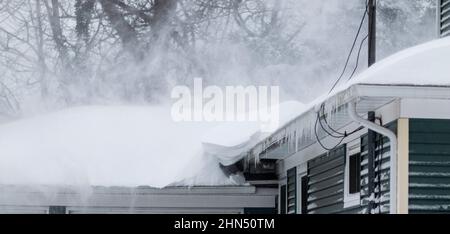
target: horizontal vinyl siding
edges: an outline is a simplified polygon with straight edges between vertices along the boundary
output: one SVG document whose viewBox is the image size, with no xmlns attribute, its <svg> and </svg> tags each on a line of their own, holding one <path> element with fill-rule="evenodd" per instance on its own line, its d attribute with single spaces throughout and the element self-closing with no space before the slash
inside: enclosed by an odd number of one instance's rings
<svg viewBox="0 0 450 234">
<path fill-rule="evenodd" d="M 389 184 L 390 176 L 389 178 L 390 168 L 390 143 L 388 138 L 377 135 L 376 139 L 375 162 L 375 175 L 374 181 L 376 202 L 371 212 L 372 214 L 383 213 L 389 213 Z M 350 207 L 342 210 L 340 213 L 345 214 L 352 214 L 356 213 L 363 214 L 367 214 L 370 195 L 368 192 L 368 135 L 366 134 L 361 136 L 361 204 L 358 206 Z M 394 132 L 397 132 L 397 122 L 395 121 L 384 126 Z"/>
<path fill-rule="evenodd" d="M 342 145 L 335 150 L 311 160 L 308 163 L 307 214 L 331 214 L 335 213 L 346 214 L 365 214 L 369 203 L 368 184 L 368 143 L 367 134 L 361 136 L 361 172 L 360 176 L 361 186 L 361 204 L 353 207 L 344 208 L 344 190 L 346 149 L 346 145 Z M 390 148 L 389 138 L 377 136 L 377 143 L 375 165 L 375 188 L 376 204 L 370 213 L 389 213 L 389 198 Z M 396 121 L 385 126 L 395 132 L 398 126 Z"/>
<path fill-rule="evenodd" d="M 389 191 L 390 169 L 390 143 L 387 137 L 380 137 L 380 135 L 377 135 L 377 144 L 378 146 L 375 151 L 375 158 L 374 185 L 375 187 L 374 192 L 378 202 L 375 203 L 375 207 L 373 207 L 372 213 L 389 213 Z M 368 192 L 368 156 L 367 135 L 362 137 L 361 150 L 361 199 L 362 203 L 361 210 L 362 213 L 368 213 L 367 208 L 369 201 L 370 195 Z M 390 129 L 395 128 L 395 125 L 391 125 Z M 383 144 L 382 149 L 379 145 Z"/>
<path fill-rule="evenodd" d="M 450 120 L 434 120 L 412 119 L 410 121 L 409 170 L 409 213 L 450 213 Z"/>
<path fill-rule="evenodd" d="M 308 187 L 307 210 L 308 214 L 324 214 L 337 213 L 343 210 L 344 204 L 343 202 L 344 198 L 344 181 L 345 159 L 346 147 L 344 145 L 325 155 L 319 157 L 308 162 Z"/>
<path fill-rule="evenodd" d="M 296 183 L 297 185 L 296 178 L 296 169 L 295 167 L 287 171 L 287 213 L 290 214 L 294 214 L 296 213 L 297 205 L 297 192 Z"/>
<path fill-rule="evenodd" d="M 450 35 L 450 0 L 440 0 L 440 30 L 441 36 L 446 36 Z"/>
</svg>

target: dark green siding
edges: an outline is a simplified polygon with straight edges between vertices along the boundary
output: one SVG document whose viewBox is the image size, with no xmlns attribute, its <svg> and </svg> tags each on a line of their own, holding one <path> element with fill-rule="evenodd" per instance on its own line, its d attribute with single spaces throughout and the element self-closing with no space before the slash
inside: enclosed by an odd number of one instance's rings
<svg viewBox="0 0 450 234">
<path fill-rule="evenodd" d="M 297 188 L 296 183 L 297 185 L 296 178 L 296 167 L 293 168 L 287 171 L 287 213 L 290 214 L 294 214 L 296 213 L 297 203 L 296 194 L 297 196 Z"/>
<path fill-rule="evenodd" d="M 409 213 L 450 213 L 450 120 L 438 120 L 410 119 L 409 129 Z"/>
<path fill-rule="evenodd" d="M 368 213 L 368 207 L 370 195 L 368 192 L 368 144 L 367 133 L 361 137 L 361 179 L 361 204 L 353 207 L 344 208 L 344 189 L 346 149 L 346 145 L 341 146 L 335 150 L 311 160 L 308 163 L 307 214 L 354 213 Z M 376 147 L 375 172 L 375 202 L 371 209 L 371 213 L 389 213 L 389 200 L 390 146 L 388 138 L 377 135 Z M 395 132 L 397 132 L 397 122 L 395 121 L 385 126 Z"/>
<path fill-rule="evenodd" d="M 368 213 L 368 207 L 370 194 L 368 194 L 367 135 L 361 137 L 361 205 L 353 207 L 344 208 L 344 183 L 345 161 L 346 150 L 345 145 L 338 149 L 313 160 L 308 163 L 308 174 L 309 178 L 308 197 L 308 213 L 312 214 L 331 213 Z M 375 169 L 375 196 L 379 202 L 375 203 L 372 207 L 371 213 L 389 213 L 389 207 L 389 139 L 380 137 L 377 141 L 379 145 L 376 150 Z M 393 129 L 395 131 L 395 125 L 391 125 Z"/>
<path fill-rule="evenodd" d="M 346 147 L 344 145 L 327 154 L 319 157 L 308 162 L 308 187 L 307 210 L 308 214 L 336 213 L 342 211 L 344 206 L 343 200 L 344 198 L 344 179 L 345 161 Z"/>
<path fill-rule="evenodd" d="M 439 21 L 440 27 L 440 33 L 442 37 L 450 35 L 450 0 L 440 0 L 439 5 L 440 3 L 440 13 L 439 11 L 440 19 L 440 23 Z"/>
<path fill-rule="evenodd" d="M 282 185 L 280 188 L 280 214 L 286 214 L 287 203 L 286 200 L 287 199 L 286 192 L 287 188 L 286 190 L 286 185 Z"/>
<path fill-rule="evenodd" d="M 381 137 L 381 135 L 377 134 L 376 141 L 375 157 L 374 184 L 375 189 L 374 189 L 376 201 L 372 207 L 371 213 L 389 213 L 389 190 L 390 182 L 389 184 L 390 176 L 390 143 L 388 137 Z M 364 135 L 361 139 L 361 203 L 362 213 L 368 213 L 367 206 L 370 201 L 370 194 L 368 194 L 368 145 L 368 136 Z M 386 126 L 396 133 L 396 124 L 389 124 L 391 125 Z"/>
<path fill-rule="evenodd" d="M 48 213 L 51 214 L 66 214 L 66 207 L 64 206 L 50 206 L 49 209 Z"/>
<path fill-rule="evenodd" d="M 372 214 L 383 213 L 389 213 L 389 190 L 390 156 L 390 143 L 388 137 L 381 137 L 381 135 L 377 134 L 376 140 L 375 161 L 374 159 L 375 166 L 374 177 L 375 195 L 376 201 L 372 207 L 371 212 Z M 344 209 L 341 213 L 358 213 L 367 214 L 370 195 L 368 191 L 368 135 L 366 134 L 361 137 L 361 205 Z M 397 132 L 397 122 L 395 121 L 385 126 L 394 132 Z"/>
</svg>

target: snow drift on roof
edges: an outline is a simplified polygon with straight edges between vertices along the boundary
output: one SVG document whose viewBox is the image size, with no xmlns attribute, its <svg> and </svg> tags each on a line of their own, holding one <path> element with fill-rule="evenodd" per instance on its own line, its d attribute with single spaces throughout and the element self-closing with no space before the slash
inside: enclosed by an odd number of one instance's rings
<svg viewBox="0 0 450 234">
<path fill-rule="evenodd" d="M 264 138 L 273 132 L 263 132 L 262 123 L 255 121 L 246 121 L 244 122 L 225 122 L 213 128 L 204 135 L 202 139 L 202 142 L 205 152 L 218 158 L 221 163 L 226 166 L 230 165 L 238 161 L 243 157 L 242 153 L 246 152 L 253 147 Z M 287 101 L 271 107 L 277 109 L 279 113 L 279 126 L 281 127 L 296 117 L 304 111 L 305 105 L 297 101 Z M 264 110 L 262 111 L 266 112 L 268 111 Z"/>
<path fill-rule="evenodd" d="M 448 61 L 450 61 L 450 36 L 444 38 L 435 40 L 413 47 L 404 50 L 382 60 L 378 62 L 349 81 L 338 86 L 330 93 L 324 94 L 307 104 L 304 112 L 299 114 L 299 116 L 315 108 L 317 112 L 319 106 L 335 95 L 346 90 L 353 85 L 362 84 L 374 85 L 425 86 L 450 86 L 450 75 Z"/>
<path fill-rule="evenodd" d="M 218 161 L 204 157 L 201 151 L 200 137 L 204 132 L 212 127 L 212 123 L 176 123 L 171 120 L 170 113 L 170 108 L 156 107 L 108 107 L 92 106 L 72 108 L 40 116 L 0 125 L 0 184 L 43 185 L 59 185 L 82 186 L 90 185 L 113 186 L 137 186 L 142 185 L 154 187 L 162 187 L 181 180 L 187 181 L 191 185 L 224 185 L 232 183 L 223 174 L 218 166 Z"/>
<path fill-rule="evenodd" d="M 424 85 L 445 86 L 450 85 L 450 74 L 449 70 L 450 52 L 450 37 L 436 40 L 410 48 L 395 54 L 377 63 L 364 72 L 353 80 L 351 84 L 359 83 L 370 84 L 383 84 L 406 85 Z"/>
</svg>

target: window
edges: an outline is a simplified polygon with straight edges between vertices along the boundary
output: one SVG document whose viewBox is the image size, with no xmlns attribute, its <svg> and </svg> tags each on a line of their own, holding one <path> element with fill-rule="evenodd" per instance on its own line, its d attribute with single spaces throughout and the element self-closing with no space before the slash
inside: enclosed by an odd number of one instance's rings
<svg viewBox="0 0 450 234">
<path fill-rule="evenodd" d="M 349 194 L 355 194 L 360 192 L 360 182 L 361 162 L 361 157 L 360 153 L 349 156 L 349 182 L 348 180 L 349 186 Z"/>
<path fill-rule="evenodd" d="M 360 193 L 361 187 L 361 153 L 360 140 L 359 138 L 350 143 L 349 141 L 347 151 L 345 155 L 345 165 L 344 200 L 344 208 L 354 207 L 360 205 L 361 201 Z"/>
<path fill-rule="evenodd" d="M 66 214 L 66 207 L 64 206 L 50 206 L 48 212 L 50 214 Z"/>
<path fill-rule="evenodd" d="M 308 212 L 307 206 L 308 204 L 308 200 L 307 202 L 308 196 L 308 176 L 303 176 L 301 179 L 301 214 L 307 214 Z"/>
<path fill-rule="evenodd" d="M 286 214 L 286 185 L 282 185 L 280 188 L 280 214 Z"/>
</svg>

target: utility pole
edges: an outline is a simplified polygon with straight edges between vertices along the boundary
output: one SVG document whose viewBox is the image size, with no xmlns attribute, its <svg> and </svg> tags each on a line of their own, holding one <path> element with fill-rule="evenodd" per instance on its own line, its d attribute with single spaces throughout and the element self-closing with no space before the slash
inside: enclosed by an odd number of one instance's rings
<svg viewBox="0 0 450 234">
<path fill-rule="evenodd" d="M 373 65 L 376 61 L 376 0 L 368 0 L 368 52 L 368 65 L 369 67 Z"/>
<path fill-rule="evenodd" d="M 376 147 L 376 143 L 377 133 L 369 129 L 368 132 L 368 191 L 370 198 L 367 210 L 368 214 L 372 213 L 372 209 L 375 208 L 375 201 L 372 199 L 375 199 L 375 182 L 374 184 L 375 176 L 375 163 Z M 368 67 L 372 66 L 376 61 L 376 0 L 368 0 L 368 63 Z M 374 122 L 376 118 L 375 116 L 375 112 L 368 112 L 368 120 Z M 378 183 L 382 183 L 379 180 Z M 378 193 L 382 193 L 379 190 Z"/>
</svg>

